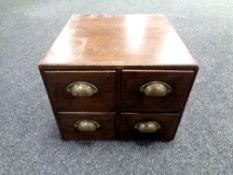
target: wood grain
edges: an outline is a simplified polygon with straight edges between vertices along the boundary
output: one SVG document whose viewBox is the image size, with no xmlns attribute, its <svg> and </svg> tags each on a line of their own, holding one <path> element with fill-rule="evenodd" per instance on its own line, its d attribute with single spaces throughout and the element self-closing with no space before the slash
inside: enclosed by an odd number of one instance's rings
<svg viewBox="0 0 233 175">
<path fill-rule="evenodd" d="M 152 113 L 148 114 L 140 113 L 121 113 L 120 120 L 120 138 L 123 139 L 142 139 L 159 140 L 168 141 L 173 139 L 175 135 L 176 128 L 178 127 L 179 115 L 180 114 L 174 113 L 169 114 L 163 113 Z M 134 128 L 134 125 L 139 122 L 143 122 L 146 121 L 155 121 L 159 123 L 161 125 L 161 129 L 154 133 L 141 133 Z"/>
<path fill-rule="evenodd" d="M 197 63 L 165 16 L 161 15 L 73 15 L 47 53 L 39 63 L 39 67 L 59 129 L 62 138 L 67 140 L 78 139 L 146 139 L 169 141 L 174 138 L 176 132 L 184 110 L 190 92 L 198 70 L 198 65 Z M 139 92 L 139 88 L 144 84 L 151 81 L 161 81 L 170 85 L 173 89 L 172 93 L 165 97 L 148 97 Z M 98 93 L 90 97 L 75 97 L 66 91 L 66 88 L 69 84 L 78 81 L 85 81 L 94 84 L 99 89 Z M 142 134 L 136 131 L 133 127 L 136 122 L 146 120 L 155 120 L 161 123 L 163 128 L 154 134 Z M 92 119 L 98 121 L 102 127 L 94 133 L 81 133 L 74 129 L 73 124 L 76 121 L 82 119 Z"/>
<path fill-rule="evenodd" d="M 188 94 L 188 90 L 189 90 L 194 72 L 192 71 L 185 71 L 163 70 L 164 71 L 158 70 L 127 70 L 123 69 L 122 78 L 122 90 L 121 111 L 148 112 L 181 112 Z M 142 85 L 152 81 L 158 81 L 163 82 L 169 84 L 172 88 L 172 92 L 168 96 L 162 97 L 156 97 L 146 96 L 138 90 Z"/>
<path fill-rule="evenodd" d="M 191 68 L 192 66 L 197 64 L 190 53 L 165 16 L 161 15 L 73 15 L 68 22 L 44 58 L 40 62 L 38 66 L 49 69 L 58 67 L 64 69 L 76 68 L 82 66 L 168 66 L 181 65 L 187 68 Z"/>
<path fill-rule="evenodd" d="M 77 71 L 45 71 L 45 77 L 48 91 L 55 107 L 55 110 L 59 112 L 70 111 L 94 111 L 98 112 L 111 111 L 115 111 L 115 103 L 116 81 L 116 76 L 114 70 L 102 71 L 94 71 L 96 70 L 88 71 L 81 71 L 75 70 Z M 97 87 L 99 91 L 98 93 L 92 96 L 88 97 L 83 97 L 73 96 L 65 90 L 68 85 L 78 81 L 85 81 L 91 83 Z"/>
<path fill-rule="evenodd" d="M 98 113 L 97 112 L 91 113 L 84 112 L 76 113 L 63 113 L 63 112 L 57 114 L 60 122 L 61 124 L 61 132 L 62 130 L 63 139 L 67 140 L 84 139 L 111 139 L 115 138 L 115 113 L 102 113 L 104 112 Z M 93 132 L 83 132 L 79 131 L 74 127 L 74 123 L 81 120 L 93 120 L 99 123 L 100 124 L 100 128 Z"/>
</svg>

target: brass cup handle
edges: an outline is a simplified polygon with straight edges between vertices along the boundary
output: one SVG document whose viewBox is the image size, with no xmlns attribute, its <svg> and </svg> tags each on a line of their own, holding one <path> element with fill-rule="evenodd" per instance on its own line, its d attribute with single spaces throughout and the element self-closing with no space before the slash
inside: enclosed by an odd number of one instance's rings
<svg viewBox="0 0 233 175">
<path fill-rule="evenodd" d="M 66 91 L 73 95 L 74 96 L 80 96 L 84 97 L 87 96 L 91 96 L 97 93 L 98 93 L 98 88 L 94 85 L 90 83 L 86 82 L 78 81 L 80 82 L 75 82 L 70 84 L 66 87 Z"/>
<path fill-rule="evenodd" d="M 145 84 L 140 87 L 140 92 L 147 96 L 163 97 L 168 95 L 168 94 L 172 92 L 172 87 L 166 83 L 157 81 L 151 81 L 153 82 L 149 82 Z"/>
<path fill-rule="evenodd" d="M 154 121 L 147 121 L 145 122 L 140 122 L 135 124 L 134 128 L 138 130 L 139 132 L 144 133 L 155 133 L 159 128 L 160 130 L 161 126 L 158 122 Z"/>
<path fill-rule="evenodd" d="M 83 132 L 93 132 L 97 130 L 99 127 L 100 129 L 100 124 L 98 122 L 90 120 L 80 120 L 82 121 L 78 121 L 74 123 L 74 127 L 80 131 Z"/>
</svg>

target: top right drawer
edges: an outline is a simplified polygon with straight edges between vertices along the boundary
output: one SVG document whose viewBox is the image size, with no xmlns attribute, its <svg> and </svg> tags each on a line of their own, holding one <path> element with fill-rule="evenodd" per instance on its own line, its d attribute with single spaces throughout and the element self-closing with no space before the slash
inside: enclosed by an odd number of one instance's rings
<svg viewBox="0 0 233 175">
<path fill-rule="evenodd" d="M 122 86 L 121 109 L 122 111 L 139 112 L 181 112 L 184 106 L 192 85 L 193 80 L 195 76 L 195 72 L 191 70 L 132 70 L 122 69 Z"/>
</svg>

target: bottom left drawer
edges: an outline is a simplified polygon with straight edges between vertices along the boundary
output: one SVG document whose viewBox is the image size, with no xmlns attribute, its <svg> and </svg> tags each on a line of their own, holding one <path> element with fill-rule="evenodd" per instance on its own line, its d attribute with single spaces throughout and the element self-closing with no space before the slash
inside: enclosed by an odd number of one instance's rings
<svg viewBox="0 0 233 175">
<path fill-rule="evenodd" d="M 58 122 L 60 126 L 60 131 L 63 138 L 64 139 L 68 140 L 83 139 L 111 139 L 115 138 L 115 113 L 95 112 L 90 113 L 84 112 L 61 112 L 63 113 L 58 113 L 57 116 Z"/>
</svg>

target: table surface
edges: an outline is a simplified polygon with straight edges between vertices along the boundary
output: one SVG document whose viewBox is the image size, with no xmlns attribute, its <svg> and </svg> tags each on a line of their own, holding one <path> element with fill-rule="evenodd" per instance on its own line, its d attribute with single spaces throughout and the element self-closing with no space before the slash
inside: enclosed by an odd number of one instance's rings
<svg viewBox="0 0 233 175">
<path fill-rule="evenodd" d="M 197 63 L 188 50 L 172 26 L 164 15 L 106 15 L 72 15 L 71 17 L 43 59 L 40 60 L 39 66 L 88 66 L 182 66 L 197 67 Z"/>
</svg>

